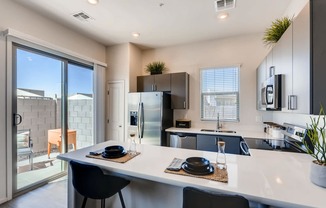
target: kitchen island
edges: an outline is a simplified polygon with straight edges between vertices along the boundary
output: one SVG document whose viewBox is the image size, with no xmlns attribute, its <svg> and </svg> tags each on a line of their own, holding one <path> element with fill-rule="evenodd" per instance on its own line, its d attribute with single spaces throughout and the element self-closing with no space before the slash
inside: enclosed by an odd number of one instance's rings
<svg viewBox="0 0 326 208">
<path fill-rule="evenodd" d="M 215 161 L 216 153 L 204 151 L 181 149 L 166 147 L 143 145 L 137 145 L 138 150 L 141 154 L 125 163 L 118 163 L 84 157 L 91 151 L 99 151 L 110 145 L 119 144 L 127 148 L 128 144 L 114 141 L 109 141 L 103 143 L 64 154 L 58 156 L 58 158 L 67 161 L 74 160 L 98 166 L 107 171 L 113 174 L 118 174 L 130 179 L 131 183 L 126 188 L 122 190 L 127 207 L 133 207 L 178 208 L 182 207 L 182 189 L 186 186 L 191 186 L 206 190 L 230 194 L 238 194 L 244 196 L 249 200 L 263 204 L 279 207 L 325 207 L 324 197 L 326 196 L 326 189 L 321 188 L 311 183 L 309 179 L 309 171 L 312 158 L 308 155 L 304 154 L 279 152 L 275 151 L 251 150 L 251 156 L 246 156 L 227 154 L 228 179 L 228 183 L 225 183 L 192 177 L 165 173 L 164 170 L 174 158 L 203 157 L 213 162 Z M 71 182 L 71 174 L 69 169 L 68 178 L 68 208 L 79 207 L 81 199 L 73 190 Z M 115 195 L 112 199 L 108 199 L 107 202 L 111 207 L 120 207 L 118 198 Z"/>
</svg>

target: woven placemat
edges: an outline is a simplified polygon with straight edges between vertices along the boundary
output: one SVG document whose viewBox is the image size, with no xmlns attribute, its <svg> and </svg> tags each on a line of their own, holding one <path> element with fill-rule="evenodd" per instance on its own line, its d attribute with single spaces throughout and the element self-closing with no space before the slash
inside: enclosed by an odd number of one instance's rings
<svg viewBox="0 0 326 208">
<path fill-rule="evenodd" d="M 217 181 L 225 183 L 229 182 L 228 181 L 228 174 L 226 169 L 221 170 L 221 169 L 216 168 L 215 164 L 213 163 L 210 164 L 214 167 L 214 173 L 207 175 L 194 175 L 186 172 L 182 169 L 181 169 L 178 171 L 172 171 L 167 169 L 163 172 L 168 173 L 180 175 L 189 176 L 198 178 L 202 178 L 210 180 Z"/>
<path fill-rule="evenodd" d="M 86 155 L 86 157 L 97 159 L 99 159 L 109 161 L 121 163 L 124 163 L 139 155 L 140 153 L 141 152 L 136 152 L 136 154 L 129 154 L 129 151 L 125 156 L 118 158 L 105 158 L 101 156 L 103 155 Z"/>
</svg>

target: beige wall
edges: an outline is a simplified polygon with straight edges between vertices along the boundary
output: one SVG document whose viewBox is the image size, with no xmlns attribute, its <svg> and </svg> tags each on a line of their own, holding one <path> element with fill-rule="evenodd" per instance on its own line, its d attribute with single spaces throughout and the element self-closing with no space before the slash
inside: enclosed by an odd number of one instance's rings
<svg viewBox="0 0 326 208">
<path fill-rule="evenodd" d="M 220 66 L 241 65 L 240 78 L 240 123 L 224 123 L 225 128 L 252 130 L 262 130 L 262 120 L 270 121 L 272 118 L 272 113 L 261 112 L 256 110 L 256 69 L 267 53 L 269 49 L 264 47 L 261 40 L 262 34 L 253 35 L 225 38 L 225 39 L 208 41 L 176 46 L 142 51 L 133 44 L 124 44 L 108 47 L 107 52 L 107 60 L 108 66 L 107 77 L 107 81 L 120 80 L 125 80 L 126 104 L 128 92 L 136 91 L 136 77 L 140 75 L 146 75 L 144 68 L 149 62 L 156 61 L 164 61 L 167 65 L 169 69 L 168 73 L 181 72 L 188 72 L 190 75 L 190 110 L 174 110 L 175 119 L 182 118 L 186 118 L 191 119 L 194 127 L 215 128 L 215 122 L 201 121 L 200 116 L 199 69 L 204 67 L 215 66 Z"/>
<path fill-rule="evenodd" d="M 108 66 L 107 67 L 106 80 L 110 81 L 115 80 L 125 80 L 126 83 L 128 83 L 129 71 L 129 45 L 128 43 L 126 44 L 117 45 L 109 47 L 108 47 L 106 51 L 107 55 L 107 62 Z"/>
<path fill-rule="evenodd" d="M 188 72 L 190 75 L 190 106 L 189 110 L 175 110 L 174 115 L 175 119 L 184 118 L 192 119 L 192 124 L 196 127 L 215 128 L 215 122 L 204 122 L 200 120 L 200 90 L 199 68 L 215 66 L 218 67 L 224 66 L 241 65 L 240 76 L 240 123 L 225 123 L 226 128 L 253 130 L 261 130 L 262 122 L 255 122 L 262 119 L 263 113 L 256 110 L 256 69 L 268 52 L 268 48 L 264 47 L 261 39 L 263 34 L 252 35 L 226 38 L 226 39 L 208 41 L 171 47 L 143 51 L 142 69 L 150 62 L 157 60 L 164 61 L 169 69 L 168 73 L 181 72 Z M 144 69 L 141 73 L 145 74 Z"/>
<path fill-rule="evenodd" d="M 125 43 L 127 44 L 123 44 L 112 46 L 107 48 L 107 58 L 108 68 L 107 72 L 106 77 L 107 82 L 112 81 L 117 81 L 123 80 L 125 85 L 124 87 L 125 91 L 125 113 L 128 109 L 128 92 L 137 92 L 137 76 L 141 75 L 142 51 L 136 46 L 130 43 Z M 128 114 L 126 112 L 124 116 L 125 124 L 128 120 Z M 125 125 L 125 135 L 127 135 L 127 125 Z M 106 109 L 110 108 L 109 107 L 109 103 L 106 103 Z"/>
<path fill-rule="evenodd" d="M 142 72 L 142 51 L 136 46 L 132 44 L 130 44 L 130 73 L 129 77 L 130 81 L 130 88 L 129 86 L 130 92 L 136 92 L 137 90 L 137 76 L 139 76 Z"/>
<path fill-rule="evenodd" d="M 74 52 L 97 60 L 105 63 L 105 46 L 97 42 L 79 34 L 71 29 L 61 25 L 27 9 L 20 5 L 10 0 L 1 0 L 0 13 L 0 30 L 4 30 L 10 28 L 50 43 L 59 47 L 61 47 Z"/>
<path fill-rule="evenodd" d="M 83 36 L 71 29 L 54 22 L 38 14 L 33 12 L 10 0 L 1 0 L 0 15 L 0 30 L 4 30 L 10 28 L 29 35 L 41 40 L 48 42 L 59 47 L 61 47 L 79 54 L 95 59 L 99 61 L 105 62 L 105 46 L 95 41 Z"/>
</svg>

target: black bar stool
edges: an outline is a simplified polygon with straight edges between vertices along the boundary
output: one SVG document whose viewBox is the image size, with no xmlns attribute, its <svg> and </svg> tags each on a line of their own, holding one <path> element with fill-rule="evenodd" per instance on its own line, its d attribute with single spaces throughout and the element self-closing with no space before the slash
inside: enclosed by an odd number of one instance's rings
<svg viewBox="0 0 326 208">
<path fill-rule="evenodd" d="M 125 208 L 125 206 L 121 190 L 128 185 L 130 181 L 120 177 L 109 175 L 104 174 L 100 168 L 96 166 L 84 164 L 74 161 L 70 161 L 70 165 L 72 170 L 72 179 L 73 185 L 77 192 L 79 192 L 84 198 L 82 208 L 84 208 L 86 204 L 87 198 L 96 199 L 101 199 L 101 207 L 104 208 L 105 206 L 105 199 L 110 197 L 118 193 L 122 207 Z"/>
<path fill-rule="evenodd" d="M 229 195 L 210 192 L 191 187 L 185 187 L 183 190 L 183 208 L 249 208 L 249 201 L 245 198 L 241 196 L 237 195 Z"/>
</svg>

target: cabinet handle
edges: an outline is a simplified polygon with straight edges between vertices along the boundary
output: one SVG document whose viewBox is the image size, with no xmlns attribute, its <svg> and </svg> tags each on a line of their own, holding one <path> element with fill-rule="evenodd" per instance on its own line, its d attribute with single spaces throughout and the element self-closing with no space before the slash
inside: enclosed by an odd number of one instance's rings
<svg viewBox="0 0 326 208">
<path fill-rule="evenodd" d="M 184 103 L 184 109 L 186 109 L 186 102 L 184 101 L 183 105 Z"/>
<path fill-rule="evenodd" d="M 297 110 L 297 96 L 295 95 L 289 95 L 288 98 L 288 110 Z"/>
<path fill-rule="evenodd" d="M 269 69 L 269 77 L 271 77 L 275 75 L 275 66 L 271 66 Z"/>
<path fill-rule="evenodd" d="M 154 91 L 154 85 L 153 83 L 151 89 L 152 87 L 152 91 Z"/>
</svg>

